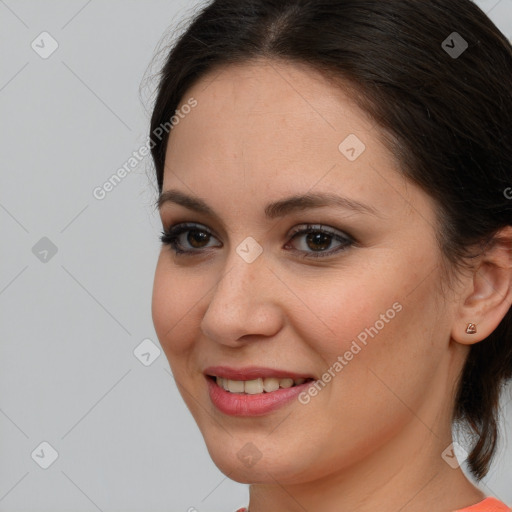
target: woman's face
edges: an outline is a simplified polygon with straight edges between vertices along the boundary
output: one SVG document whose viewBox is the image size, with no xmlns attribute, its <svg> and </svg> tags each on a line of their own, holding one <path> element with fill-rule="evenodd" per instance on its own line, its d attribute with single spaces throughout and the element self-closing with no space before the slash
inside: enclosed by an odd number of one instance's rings
<svg viewBox="0 0 512 512">
<path fill-rule="evenodd" d="M 210 454 L 217 466 L 234 480 L 245 482 L 305 482 L 359 467 L 363 472 L 384 459 L 391 465 L 441 454 L 448 444 L 452 385 L 463 360 L 463 348 L 449 339 L 456 303 L 440 296 L 441 256 L 436 240 L 434 204 L 424 192 L 400 175 L 392 156 L 378 139 L 379 131 L 345 95 L 307 68 L 282 63 L 258 61 L 242 66 L 231 66 L 202 80 L 187 92 L 183 105 L 193 98 L 198 102 L 173 128 L 167 150 L 163 192 L 172 190 L 206 204 L 210 211 L 185 206 L 176 194 L 160 205 L 163 229 L 186 222 L 194 225 L 174 238 L 179 249 L 188 252 L 176 254 L 168 244 L 162 247 L 155 274 L 152 308 L 154 326 L 181 393 L 202 432 Z M 323 194 L 340 199 L 323 206 L 296 202 L 268 206 L 298 196 Z M 232 377 L 224 391 L 208 375 Z M 289 389 L 290 381 L 273 378 L 294 377 L 297 385 Z"/>
</svg>

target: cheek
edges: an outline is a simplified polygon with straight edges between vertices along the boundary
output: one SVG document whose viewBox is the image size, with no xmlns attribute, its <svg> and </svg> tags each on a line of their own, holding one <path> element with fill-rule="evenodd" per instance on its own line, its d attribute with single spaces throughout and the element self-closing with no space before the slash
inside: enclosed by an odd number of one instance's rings
<svg viewBox="0 0 512 512">
<path fill-rule="evenodd" d="M 364 404 L 370 409 L 362 408 L 363 421 L 371 421 L 371 410 L 378 411 L 384 417 L 392 415 L 388 418 L 391 424 L 393 415 L 407 414 L 403 407 L 402 400 L 413 409 L 419 407 L 425 396 L 425 391 L 439 372 L 445 344 L 442 329 L 443 320 L 439 313 L 438 304 L 439 299 L 433 282 L 425 282 L 411 293 L 415 286 L 401 286 L 397 273 L 394 285 L 388 284 L 382 288 L 374 286 L 370 293 L 356 292 L 349 299 L 344 300 L 338 322 L 341 338 L 335 349 L 330 351 L 330 359 L 335 362 L 340 354 L 343 359 L 337 367 L 341 376 L 335 379 L 334 388 L 341 392 L 347 403 L 351 402 L 355 412 Z M 408 283 L 404 276 L 402 283 Z"/>
<path fill-rule="evenodd" d="M 197 324 L 197 319 L 199 304 L 204 291 L 200 286 L 195 286 L 193 280 L 186 274 L 178 270 L 166 261 L 167 255 L 163 253 L 159 256 L 154 278 L 151 307 L 153 324 L 161 345 L 167 355 L 172 354 L 176 355 L 188 350 L 193 342 L 193 326 Z"/>
<path fill-rule="evenodd" d="M 436 330 L 441 320 L 438 308 L 439 298 L 435 289 L 436 274 L 428 279 L 396 261 L 393 266 L 386 262 L 354 275 L 350 272 L 327 275 L 319 281 L 296 280 L 294 291 L 305 303 L 295 315 L 295 326 L 298 336 L 311 350 L 321 357 L 326 371 L 330 369 L 335 375 L 350 373 L 349 386 L 367 385 L 369 368 L 379 375 L 394 375 L 403 380 L 423 376 L 433 372 L 443 347 L 443 337 Z"/>
<path fill-rule="evenodd" d="M 329 273 L 314 281 L 295 279 L 294 294 L 301 299 L 301 303 L 297 302 L 297 311 L 294 315 L 295 326 L 300 329 L 300 337 L 330 359 L 335 358 L 350 349 L 352 341 L 357 339 L 364 347 L 364 342 L 374 338 L 376 334 L 388 330 L 390 325 L 398 320 L 403 309 L 399 283 L 391 277 L 376 279 L 378 272 L 373 273 L 367 271 L 352 275 L 348 272 Z"/>
</svg>

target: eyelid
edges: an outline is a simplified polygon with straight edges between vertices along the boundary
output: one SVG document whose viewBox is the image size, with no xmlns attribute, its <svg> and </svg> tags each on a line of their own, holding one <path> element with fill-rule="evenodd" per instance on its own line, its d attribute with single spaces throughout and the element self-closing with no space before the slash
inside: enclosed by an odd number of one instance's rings
<svg viewBox="0 0 512 512">
<path fill-rule="evenodd" d="M 356 238 L 349 234 L 346 230 L 319 223 L 309 223 L 305 222 L 297 225 L 287 232 L 287 237 L 291 237 L 300 232 L 308 229 L 324 231 L 330 234 L 335 235 L 354 242 L 357 242 Z M 175 231 L 189 229 L 194 229 L 203 230 L 218 239 L 219 237 L 216 232 L 216 231 L 202 223 L 183 221 L 185 222 L 179 222 L 169 223 L 167 228 L 164 228 L 168 234 L 171 230 Z"/>
<path fill-rule="evenodd" d="M 299 254 L 303 259 L 315 260 L 335 258 L 348 249 L 359 245 L 356 239 L 349 234 L 342 230 L 321 224 L 315 224 L 307 223 L 294 227 L 286 237 L 290 239 L 285 246 L 290 246 L 295 239 L 312 232 L 326 234 L 331 237 L 331 241 L 337 241 L 340 245 L 325 251 L 308 251 L 292 248 L 292 252 Z"/>
<path fill-rule="evenodd" d="M 316 224 L 309 223 L 306 223 L 296 226 L 288 233 L 287 237 L 292 237 L 297 234 L 306 231 L 311 230 L 320 231 L 326 233 L 335 237 L 339 237 L 345 240 L 349 241 L 356 242 L 355 238 L 350 235 L 346 231 L 323 224 L 316 223 Z"/>
<path fill-rule="evenodd" d="M 205 225 L 200 223 L 188 222 L 178 222 L 171 225 L 164 229 L 161 239 L 163 243 L 164 238 L 169 239 L 173 239 L 177 238 L 182 234 L 193 230 L 205 232 L 215 239 L 219 240 L 215 232 Z M 190 250 L 190 253 L 194 252 L 199 254 L 200 250 Z M 209 249 L 209 247 L 204 249 Z"/>
<path fill-rule="evenodd" d="M 287 251 L 308 260 L 318 260 L 324 258 L 333 258 L 352 247 L 359 245 L 358 241 L 344 230 L 320 224 L 304 223 L 294 227 L 286 236 L 287 240 L 285 247 L 289 248 L 292 241 L 300 235 L 304 235 L 314 232 L 326 234 L 341 244 L 337 247 L 324 251 L 310 251 L 298 249 L 293 247 Z M 184 233 L 195 230 L 204 232 L 217 239 L 214 232 L 204 224 L 192 222 L 178 222 L 173 224 L 163 231 L 160 239 L 163 245 L 168 245 L 177 257 L 178 255 L 191 257 L 204 255 L 210 252 L 213 247 L 220 247 L 218 246 L 209 246 L 197 249 L 182 249 L 178 241 L 178 237 Z M 220 246 L 223 246 L 222 241 Z"/>
</svg>

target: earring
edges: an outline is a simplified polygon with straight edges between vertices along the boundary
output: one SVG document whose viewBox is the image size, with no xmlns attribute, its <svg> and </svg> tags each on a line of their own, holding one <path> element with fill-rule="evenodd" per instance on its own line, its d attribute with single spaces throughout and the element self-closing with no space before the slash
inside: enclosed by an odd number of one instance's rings
<svg viewBox="0 0 512 512">
<path fill-rule="evenodd" d="M 466 333 L 469 334 L 474 334 L 477 332 L 476 325 L 477 324 L 469 323 L 468 322 L 466 329 Z"/>
</svg>

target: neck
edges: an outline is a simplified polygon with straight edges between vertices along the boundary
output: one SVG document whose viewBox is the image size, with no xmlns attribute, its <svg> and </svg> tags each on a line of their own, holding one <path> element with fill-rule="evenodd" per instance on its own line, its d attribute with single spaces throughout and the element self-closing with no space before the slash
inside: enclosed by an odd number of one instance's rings
<svg viewBox="0 0 512 512">
<path fill-rule="evenodd" d="M 460 467 L 454 467 L 457 458 L 450 458 L 451 465 L 441 456 L 452 442 L 451 416 L 453 403 L 449 396 L 451 378 L 450 370 L 440 369 L 446 375 L 445 379 L 435 379 L 426 399 L 414 412 L 408 407 L 410 418 L 403 424 L 380 441 L 380 445 L 366 454 L 358 453 L 351 455 L 355 462 L 349 463 L 342 460 L 338 464 L 331 459 L 331 467 L 324 466 L 316 479 L 287 476 L 286 483 L 270 471 L 264 483 L 250 485 L 249 512 L 302 512 L 316 510 L 327 512 L 357 511 L 362 512 L 422 512 L 429 509 L 438 512 L 450 512 L 473 505 L 487 496 L 464 475 Z M 452 363 L 452 370 L 458 366 Z"/>
<path fill-rule="evenodd" d="M 459 467 L 454 468 L 440 456 L 452 442 L 451 423 L 449 419 L 449 408 L 441 413 L 429 404 L 424 404 L 417 414 L 411 413 L 410 421 L 390 439 L 384 440 L 379 448 L 357 462 L 335 472 L 327 472 L 315 480 L 291 484 L 282 482 L 269 473 L 268 483 L 254 484 L 250 486 L 249 512 L 302 512 L 316 510 L 327 512 L 357 511 L 362 512 L 423 512 L 430 509 L 439 512 L 451 512 L 477 503 L 485 498 L 485 494 L 470 482 Z"/>
<path fill-rule="evenodd" d="M 382 451 L 373 455 L 371 459 L 345 470 L 311 482 L 292 485 L 282 484 L 274 478 L 274 484 L 251 484 L 250 490 L 249 512 L 302 512 L 316 510 L 327 512 L 357 511 L 362 512 L 423 512 L 428 509 L 438 512 L 451 512 L 477 503 L 485 498 L 485 494 L 472 484 L 466 477 L 460 468 L 453 469 L 439 456 L 452 441 L 434 443 L 431 438 L 428 446 L 435 447 L 434 453 L 439 462 L 435 463 L 426 451 L 427 441 L 426 435 L 422 440 L 417 435 L 413 437 L 415 443 L 408 452 L 400 450 L 393 453 L 394 443 L 388 443 Z M 379 460 L 386 465 L 378 466 Z M 377 467 L 386 468 L 377 472 Z"/>
</svg>

